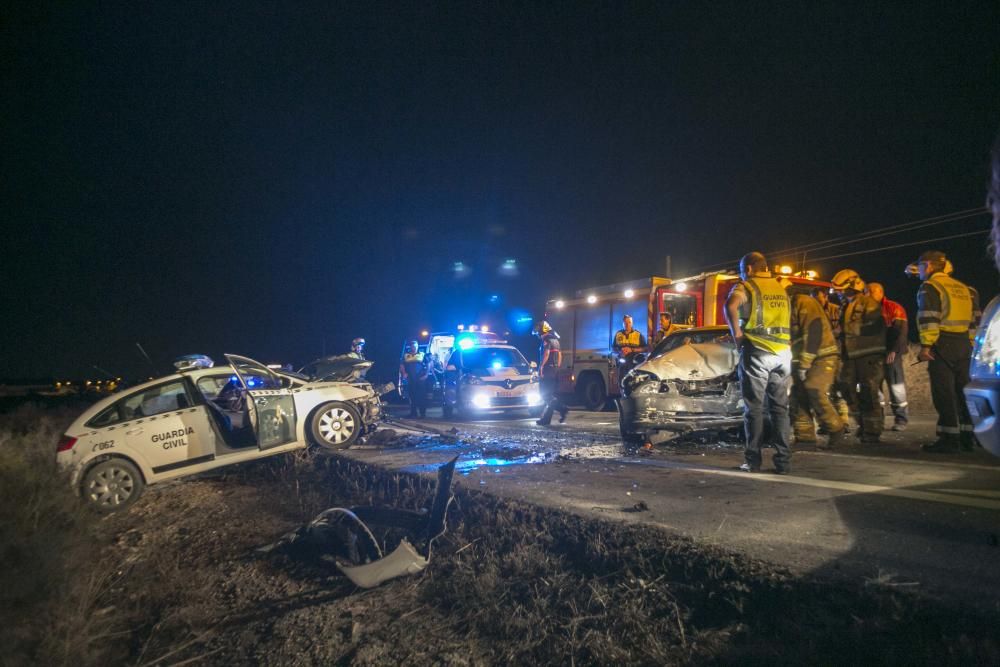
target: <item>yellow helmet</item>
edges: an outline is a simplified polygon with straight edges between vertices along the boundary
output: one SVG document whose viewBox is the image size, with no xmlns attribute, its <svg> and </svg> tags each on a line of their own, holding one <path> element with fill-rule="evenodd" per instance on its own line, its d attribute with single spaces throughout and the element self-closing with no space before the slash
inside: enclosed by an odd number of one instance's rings
<svg viewBox="0 0 1000 667">
<path fill-rule="evenodd" d="M 547 321 L 543 320 L 537 324 L 533 333 L 536 335 L 543 335 L 553 331 L 550 325 Z"/>
<path fill-rule="evenodd" d="M 865 288 L 865 284 L 858 273 L 851 269 L 843 269 L 835 274 L 831 280 L 833 288 L 838 291 L 851 290 L 859 292 L 863 292 Z"/>
</svg>

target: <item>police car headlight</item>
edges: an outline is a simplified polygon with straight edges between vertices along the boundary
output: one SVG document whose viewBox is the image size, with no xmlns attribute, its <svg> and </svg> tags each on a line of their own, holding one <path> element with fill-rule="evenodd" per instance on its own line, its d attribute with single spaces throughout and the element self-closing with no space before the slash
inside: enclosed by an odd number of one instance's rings
<svg viewBox="0 0 1000 667">
<path fill-rule="evenodd" d="M 476 394 L 472 400 L 472 404 L 477 408 L 484 409 L 490 407 L 491 403 L 490 399 L 487 395 L 483 394 Z"/>
</svg>

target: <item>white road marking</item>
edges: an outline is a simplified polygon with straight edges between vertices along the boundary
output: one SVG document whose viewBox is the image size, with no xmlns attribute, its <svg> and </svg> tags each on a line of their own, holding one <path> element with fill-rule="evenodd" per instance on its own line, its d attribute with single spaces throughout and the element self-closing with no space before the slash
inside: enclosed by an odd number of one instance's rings
<svg viewBox="0 0 1000 667">
<path fill-rule="evenodd" d="M 966 469 L 973 469 L 986 470 L 1000 473 L 1000 465 L 961 463 L 950 461 L 913 459 L 907 458 L 885 457 L 874 455 L 851 454 L 823 451 L 793 450 L 794 455 L 804 455 L 821 456 L 835 458 L 843 458 L 881 462 L 890 462 L 940 467 L 945 466 Z"/>
<path fill-rule="evenodd" d="M 817 479 L 791 475 L 779 475 L 764 473 L 750 473 L 734 470 L 674 462 L 633 459 L 626 459 L 630 462 L 658 467 L 681 469 L 729 477 L 739 477 L 750 481 L 795 484 L 862 494 L 877 494 L 910 499 L 1000 511 L 1000 500 L 994 500 L 982 497 L 967 497 L 932 491 L 926 491 L 867 484 Z M 992 495 L 992 490 L 981 491 L 969 490 L 964 493 L 973 494 L 983 493 Z"/>
</svg>

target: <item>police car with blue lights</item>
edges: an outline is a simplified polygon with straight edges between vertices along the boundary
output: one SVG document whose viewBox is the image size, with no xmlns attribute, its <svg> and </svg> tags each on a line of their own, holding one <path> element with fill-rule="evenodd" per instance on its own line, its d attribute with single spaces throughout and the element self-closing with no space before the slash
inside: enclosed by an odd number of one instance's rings
<svg viewBox="0 0 1000 667">
<path fill-rule="evenodd" d="M 376 429 L 384 414 L 380 395 L 393 389 L 392 384 L 376 389 L 366 382 L 316 381 L 295 373 L 277 370 L 243 356 L 225 355 L 230 365 L 218 367 L 204 355 L 190 355 L 175 362 L 177 372 L 145 383 L 99 401 L 73 422 L 60 441 L 56 452 L 59 465 L 72 471 L 72 482 L 90 504 L 103 511 L 119 510 L 133 503 L 147 485 L 227 465 L 301 449 L 313 444 L 332 449 L 346 448 Z"/>
<path fill-rule="evenodd" d="M 536 363 L 527 361 L 520 351 L 497 337 L 483 337 L 473 330 L 457 334 L 444 371 L 443 413 L 446 419 L 454 415 L 467 416 L 489 411 L 527 410 L 534 414 L 539 414 L 543 406 Z"/>
</svg>

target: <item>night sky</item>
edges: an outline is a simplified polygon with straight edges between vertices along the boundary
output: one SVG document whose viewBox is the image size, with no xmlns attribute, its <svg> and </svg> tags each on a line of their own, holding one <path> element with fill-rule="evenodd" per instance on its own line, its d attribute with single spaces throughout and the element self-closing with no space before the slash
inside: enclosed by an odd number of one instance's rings
<svg viewBox="0 0 1000 667">
<path fill-rule="evenodd" d="M 540 316 L 545 301 L 588 286 L 662 273 L 669 253 L 676 278 L 756 249 L 769 251 L 982 206 L 989 150 L 1000 125 L 1000 2 L 976 3 L 606 3 L 319 3 L 312 5 L 193 3 L 6 3 L 0 32 L 3 270 L 0 378 L 97 376 L 93 364 L 127 376 L 148 372 L 134 344 L 140 341 L 162 371 L 178 354 L 235 352 L 270 362 L 302 364 L 324 352 L 346 351 L 352 337 L 364 336 L 383 376 L 393 374 L 401 342 L 423 328 L 444 329 L 478 320 L 501 326 L 520 317 Z M 818 264 L 825 277 L 846 265 L 886 284 L 889 295 L 913 310 L 917 284 L 901 276 L 922 245 Z M 984 302 L 1000 290 L 982 237 L 932 243 L 954 258 L 957 276 L 980 288 Z M 869 248 L 988 228 L 987 215 L 870 242 Z"/>
</svg>

